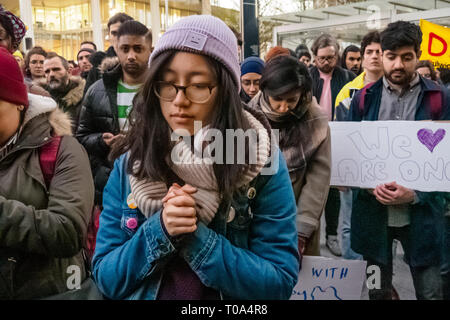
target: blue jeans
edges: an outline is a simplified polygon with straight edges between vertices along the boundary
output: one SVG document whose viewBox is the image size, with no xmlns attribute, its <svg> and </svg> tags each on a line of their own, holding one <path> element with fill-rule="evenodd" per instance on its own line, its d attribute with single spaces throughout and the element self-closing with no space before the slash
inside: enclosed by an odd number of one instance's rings
<svg viewBox="0 0 450 320">
<path fill-rule="evenodd" d="M 350 188 L 348 191 L 340 192 L 340 213 L 339 213 L 342 217 L 341 238 L 342 258 L 350 260 L 362 260 L 362 255 L 355 252 L 351 249 L 350 235 L 351 231 L 351 224 L 352 202 L 352 191 Z"/>
</svg>

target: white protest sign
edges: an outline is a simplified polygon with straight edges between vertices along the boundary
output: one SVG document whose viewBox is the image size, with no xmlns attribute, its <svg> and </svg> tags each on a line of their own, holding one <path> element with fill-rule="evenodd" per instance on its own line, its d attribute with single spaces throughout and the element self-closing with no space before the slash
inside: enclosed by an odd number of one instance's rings
<svg viewBox="0 0 450 320">
<path fill-rule="evenodd" d="M 450 192 L 450 123 L 446 122 L 418 121 L 365 121 L 361 122 L 330 122 L 332 150 L 332 169 L 331 186 L 349 186 L 365 188 L 374 188 L 380 184 L 394 181 L 398 184 L 411 189 L 422 191 L 435 191 Z"/>
<path fill-rule="evenodd" d="M 366 261 L 356 260 L 337 260 L 323 257 L 307 256 L 303 256 L 301 270 L 299 274 L 298 281 L 294 288 L 290 300 L 360 300 L 362 291 L 366 276 Z"/>
</svg>

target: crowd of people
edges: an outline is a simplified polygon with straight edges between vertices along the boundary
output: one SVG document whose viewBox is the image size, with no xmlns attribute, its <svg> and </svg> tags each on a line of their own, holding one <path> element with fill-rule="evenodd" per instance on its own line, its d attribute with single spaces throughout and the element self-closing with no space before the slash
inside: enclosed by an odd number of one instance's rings
<svg viewBox="0 0 450 320">
<path fill-rule="evenodd" d="M 450 120 L 449 69 L 435 70 L 431 61 L 419 61 L 422 35 L 419 27 L 403 20 L 389 24 L 385 30 L 368 32 L 359 46 L 351 45 L 342 50 L 336 38 L 329 34 L 320 35 L 309 48 L 303 43 L 294 50 L 276 46 L 262 58 L 252 56 L 240 61 L 241 38 L 220 19 L 206 15 L 185 17 L 170 27 L 152 48 L 152 31 L 125 13 L 117 13 L 107 22 L 110 47 L 103 53 L 90 41 L 82 42 L 75 62 L 36 45 L 25 54 L 18 49 L 27 29 L 19 18 L 0 6 L 0 299 L 289 299 L 296 283 L 303 255 L 320 256 L 320 220 L 325 215 L 326 245 L 332 254 L 348 259 L 363 259 L 381 269 L 381 287 L 368 290 L 370 299 L 399 299 L 392 282 L 393 241 L 401 241 L 412 276 L 417 299 L 449 299 L 450 267 L 450 195 L 440 192 L 419 192 L 390 181 L 371 189 L 330 186 L 332 163 L 330 121 L 425 120 Z M 234 148 L 211 152 L 211 145 L 233 145 L 236 137 L 228 135 L 228 130 L 256 132 L 255 144 L 244 141 L 244 163 Z M 79 269 L 79 291 L 68 287 L 69 270 Z M 209 143 L 204 138 L 218 133 L 222 138 Z M 339 215 L 344 223 L 338 238 Z M 173 154 L 179 152 L 183 161 L 175 161 Z M 274 142 L 273 128 L 280 133 Z M 279 165 L 267 174 L 274 161 Z"/>
</svg>

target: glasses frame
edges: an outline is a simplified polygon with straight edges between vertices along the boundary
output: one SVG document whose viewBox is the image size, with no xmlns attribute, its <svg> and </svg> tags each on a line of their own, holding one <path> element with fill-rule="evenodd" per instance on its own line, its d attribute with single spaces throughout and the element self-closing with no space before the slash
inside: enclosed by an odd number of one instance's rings
<svg viewBox="0 0 450 320">
<path fill-rule="evenodd" d="M 330 63 L 335 60 L 336 60 L 337 56 L 338 55 L 333 55 L 335 56 L 328 56 L 324 57 L 320 56 L 316 56 L 317 59 L 319 63 L 325 63 L 325 61 L 328 61 Z"/>
<path fill-rule="evenodd" d="M 186 98 L 190 101 L 194 103 L 204 103 L 208 101 L 211 97 L 212 93 L 212 90 L 218 86 L 216 85 L 206 86 L 209 90 L 209 94 L 208 98 L 203 101 L 194 101 L 188 98 L 186 92 L 187 88 L 198 85 L 200 84 L 191 84 L 187 86 L 184 86 L 176 85 L 172 83 L 164 81 L 156 81 L 156 85 L 153 86 L 153 90 L 156 96 L 162 100 L 167 102 L 171 102 L 175 100 L 179 92 L 179 90 L 181 90 Z M 163 84 L 170 85 L 175 88 L 176 92 L 176 93 L 173 99 L 167 99 L 160 96 L 156 89 L 158 84 Z"/>
</svg>

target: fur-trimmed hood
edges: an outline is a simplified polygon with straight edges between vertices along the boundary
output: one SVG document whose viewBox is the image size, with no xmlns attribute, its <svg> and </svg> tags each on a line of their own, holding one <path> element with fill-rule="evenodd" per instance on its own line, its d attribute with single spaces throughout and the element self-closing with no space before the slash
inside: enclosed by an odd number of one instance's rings
<svg viewBox="0 0 450 320">
<path fill-rule="evenodd" d="M 72 135 L 71 125 L 71 121 L 68 115 L 58 108 L 56 102 L 51 98 L 39 95 L 32 94 L 28 94 L 29 106 L 25 114 L 23 125 L 23 128 L 34 119 L 43 114 L 48 114 L 48 119 L 53 131 L 56 136 Z"/>
<path fill-rule="evenodd" d="M 84 89 L 86 81 L 79 76 L 69 76 L 69 85 L 74 87 L 64 96 L 58 102 L 63 109 L 69 108 L 78 105 L 83 98 L 84 93 Z M 49 87 L 45 78 L 41 78 L 41 79 L 33 81 L 34 84 L 41 87 L 47 91 L 53 96 L 52 91 Z"/>
<path fill-rule="evenodd" d="M 119 59 L 116 55 L 115 57 L 106 57 L 99 66 L 98 68 L 101 74 L 103 74 L 115 68 L 119 63 Z"/>
</svg>

